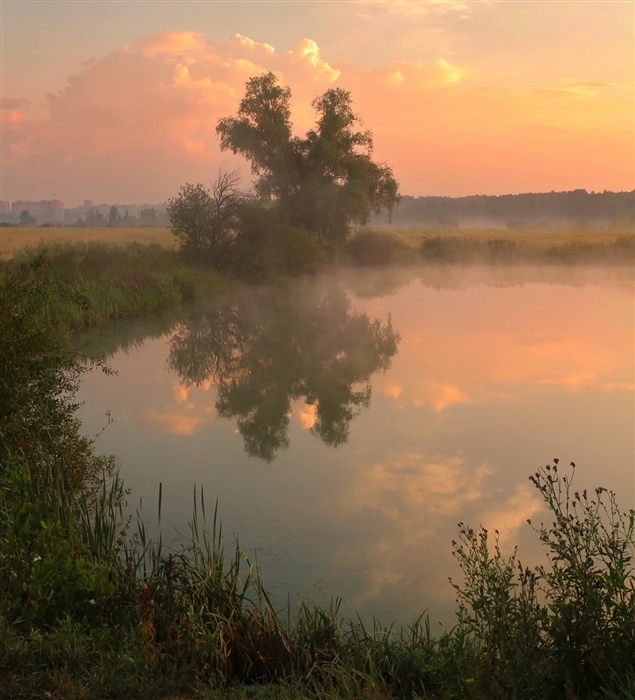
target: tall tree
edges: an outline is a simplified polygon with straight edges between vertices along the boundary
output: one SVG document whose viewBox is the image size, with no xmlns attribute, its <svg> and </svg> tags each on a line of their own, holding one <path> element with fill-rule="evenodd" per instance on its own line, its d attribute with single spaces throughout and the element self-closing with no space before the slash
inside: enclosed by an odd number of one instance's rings
<svg viewBox="0 0 635 700">
<path fill-rule="evenodd" d="M 257 175 L 256 190 L 262 197 L 273 200 L 281 215 L 294 225 L 306 228 L 334 249 L 345 240 L 353 223 L 365 224 L 372 212 L 378 213 L 385 208 L 390 213 L 399 200 L 398 185 L 389 166 L 373 162 L 373 134 L 368 130 L 357 130 L 360 120 L 353 110 L 350 92 L 339 88 L 331 88 L 311 103 L 317 114 L 316 126 L 306 134 L 306 138 L 293 137 L 290 116 L 290 89 L 280 85 L 272 73 L 249 79 L 236 117 L 219 119 L 217 130 L 221 140 L 221 149 L 244 155 L 251 163 L 252 172 Z"/>
</svg>

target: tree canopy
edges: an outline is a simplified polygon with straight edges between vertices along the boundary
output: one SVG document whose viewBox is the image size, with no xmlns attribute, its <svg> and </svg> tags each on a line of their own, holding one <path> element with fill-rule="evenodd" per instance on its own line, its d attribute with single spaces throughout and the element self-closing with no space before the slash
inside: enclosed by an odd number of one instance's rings
<svg viewBox="0 0 635 700">
<path fill-rule="evenodd" d="M 257 176 L 255 188 L 258 195 L 270 201 L 288 223 L 306 229 L 333 248 L 347 238 L 352 223 L 366 224 L 372 212 L 378 213 L 384 208 L 390 213 L 399 200 L 398 185 L 389 166 L 373 162 L 373 134 L 368 130 L 357 130 L 361 119 L 353 112 L 351 93 L 340 88 L 331 88 L 312 102 L 317 117 L 315 127 L 302 138 L 292 135 L 290 88 L 280 85 L 273 72 L 247 80 L 245 94 L 240 103 L 237 116 L 220 119 L 216 128 L 221 140 L 221 148 L 243 156 L 251 162 L 252 172 Z"/>
<path fill-rule="evenodd" d="M 182 187 L 178 195 L 168 200 L 167 210 L 173 234 L 177 237 L 183 250 L 206 257 L 216 267 L 226 266 L 231 261 L 231 249 L 233 241 L 233 230 L 237 227 L 238 214 L 243 197 L 238 188 L 239 178 L 237 172 L 220 170 L 211 190 L 199 183 L 195 185 L 188 183 Z"/>
</svg>

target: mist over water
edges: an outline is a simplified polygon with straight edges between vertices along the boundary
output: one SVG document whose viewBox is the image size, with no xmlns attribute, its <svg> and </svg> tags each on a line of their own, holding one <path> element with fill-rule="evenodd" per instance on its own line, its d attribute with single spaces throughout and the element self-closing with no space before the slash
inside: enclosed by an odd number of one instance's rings
<svg viewBox="0 0 635 700">
<path fill-rule="evenodd" d="M 87 432 L 97 432 L 108 409 L 115 421 L 98 440 L 98 449 L 118 455 L 133 510 L 141 498 L 148 525 L 155 525 L 158 484 L 163 483 L 163 538 L 169 541 L 173 526 L 185 532 L 194 484 L 203 486 L 210 513 L 217 496 L 225 533 L 236 533 L 242 547 L 261 564 L 267 586 L 281 606 L 297 594 L 321 600 L 341 594 L 346 600 L 344 612 L 407 623 L 426 608 L 434 620 L 451 626 L 455 598 L 447 576 L 459 577 L 449 546 L 459 521 L 499 530 L 504 551 L 518 544 L 522 563 L 530 565 L 542 555 L 526 519 L 541 520 L 542 506 L 527 477 L 555 457 L 577 464 L 575 482 L 580 489 L 602 485 L 615 491 L 622 509 L 635 506 L 634 292 L 632 267 L 431 267 L 341 272 L 245 291 L 176 318 L 123 326 L 117 332 L 92 336 L 92 350 L 108 353 L 117 377 L 90 374 L 81 389 L 82 417 Z"/>
</svg>

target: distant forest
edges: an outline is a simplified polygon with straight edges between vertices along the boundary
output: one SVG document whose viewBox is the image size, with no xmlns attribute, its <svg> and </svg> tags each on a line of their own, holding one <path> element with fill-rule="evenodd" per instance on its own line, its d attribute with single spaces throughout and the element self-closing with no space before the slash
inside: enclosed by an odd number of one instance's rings
<svg viewBox="0 0 635 700">
<path fill-rule="evenodd" d="M 597 228 L 617 230 L 632 230 L 635 223 L 635 190 L 628 192 L 588 192 L 583 189 L 564 192 L 532 193 L 512 195 L 478 195 L 454 198 L 441 196 L 404 196 L 392 214 L 392 225 L 396 227 L 421 226 L 443 228 L 481 228 L 485 227 L 519 229 L 526 228 Z M 372 218 L 372 225 L 389 225 L 388 215 L 383 213 Z"/>
</svg>

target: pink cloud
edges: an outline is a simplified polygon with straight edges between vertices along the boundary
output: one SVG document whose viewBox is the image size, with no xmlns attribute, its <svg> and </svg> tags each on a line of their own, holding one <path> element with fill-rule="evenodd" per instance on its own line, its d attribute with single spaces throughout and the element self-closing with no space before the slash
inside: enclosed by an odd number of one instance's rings
<svg viewBox="0 0 635 700">
<path fill-rule="evenodd" d="M 44 196 L 35 186 L 58 191 L 70 206 L 86 197 L 101 201 L 161 201 L 176 193 L 183 182 L 209 182 L 221 163 L 241 166 L 247 178 L 249 169 L 245 162 L 220 151 L 215 129 L 218 118 L 235 113 L 246 79 L 271 70 L 292 89 L 295 127 L 302 132 L 313 124 L 312 98 L 335 85 L 351 90 L 357 111 L 374 133 L 377 158 L 392 165 L 404 192 L 443 194 L 513 191 L 515 185 L 526 190 L 588 187 L 622 189 L 633 186 L 629 149 L 632 139 L 630 102 L 585 91 L 585 102 L 552 100 L 548 91 L 492 90 L 476 86 L 469 67 L 455 65 L 443 57 L 429 63 L 400 61 L 372 70 L 363 70 L 345 60 L 329 64 L 314 41 L 305 37 L 290 51 L 278 53 L 272 46 L 237 34 L 219 45 L 205 40 L 199 32 L 186 31 L 147 36 L 98 60 L 86 62 L 61 90 L 47 95 L 48 112 L 45 117 L 28 116 L 26 99 L 14 98 L 4 105 L 3 128 L 5 135 L 2 155 L 7 199 Z M 573 136 L 553 144 L 553 133 Z"/>
</svg>

